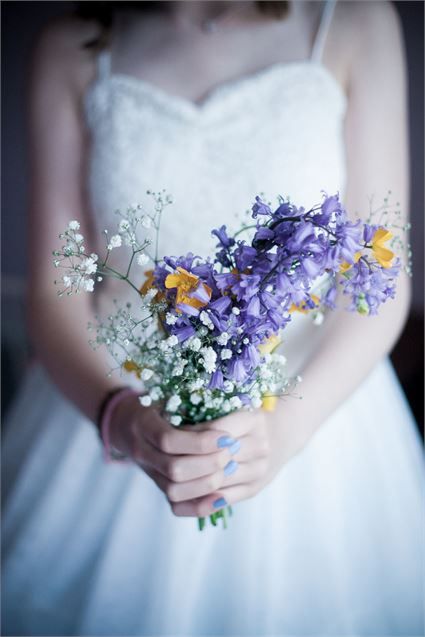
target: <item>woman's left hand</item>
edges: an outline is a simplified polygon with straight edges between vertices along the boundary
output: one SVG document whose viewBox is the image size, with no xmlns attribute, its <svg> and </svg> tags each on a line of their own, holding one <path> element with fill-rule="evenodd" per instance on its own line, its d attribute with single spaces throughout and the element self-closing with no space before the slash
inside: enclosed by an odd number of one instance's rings
<svg viewBox="0 0 425 637">
<path fill-rule="evenodd" d="M 298 422 L 291 421 L 288 410 L 284 408 L 269 412 L 259 409 L 251 412 L 241 411 L 216 420 L 192 426 L 186 426 L 181 428 L 193 431 L 202 431 L 209 430 L 228 431 L 233 439 L 240 442 L 240 449 L 233 453 L 233 459 L 227 466 L 223 474 L 222 486 L 215 492 L 197 499 L 170 503 L 174 514 L 180 516 L 205 517 L 228 505 L 232 505 L 239 501 L 253 497 L 267 485 L 287 462 L 303 448 L 310 436 Z"/>
</svg>

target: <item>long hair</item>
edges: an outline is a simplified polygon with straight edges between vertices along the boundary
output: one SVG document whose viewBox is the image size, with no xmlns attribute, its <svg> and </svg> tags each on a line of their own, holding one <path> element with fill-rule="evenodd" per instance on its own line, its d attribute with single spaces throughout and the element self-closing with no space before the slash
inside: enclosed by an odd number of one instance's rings
<svg viewBox="0 0 425 637">
<path fill-rule="evenodd" d="M 114 12 L 118 9 L 128 7 L 139 10 L 145 13 L 156 11 L 163 11 L 168 9 L 170 2 L 165 0 L 159 1 L 154 0 L 148 1 L 137 1 L 114 0 L 110 1 L 79 1 L 75 2 L 75 13 L 81 18 L 98 22 L 101 27 L 101 31 L 100 36 L 83 44 L 85 48 L 100 48 L 106 44 L 108 39 L 108 34 L 113 21 Z M 257 8 L 262 14 L 271 16 L 276 19 L 281 19 L 285 18 L 289 10 L 289 0 L 259 0 L 255 2 Z"/>
</svg>

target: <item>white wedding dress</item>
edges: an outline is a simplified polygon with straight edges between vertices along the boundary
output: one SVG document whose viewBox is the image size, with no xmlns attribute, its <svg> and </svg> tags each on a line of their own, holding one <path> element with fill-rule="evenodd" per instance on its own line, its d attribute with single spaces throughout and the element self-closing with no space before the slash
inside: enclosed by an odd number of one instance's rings
<svg viewBox="0 0 425 637">
<path fill-rule="evenodd" d="M 130 465 L 105 465 L 96 429 L 61 395 L 39 364 L 30 369 L 9 416 L 3 447 L 3 635 L 156 635 L 161 636 L 422 635 L 423 458 L 415 423 L 390 363 L 385 358 L 323 426 L 308 446 L 255 498 L 236 504 L 228 530 L 209 527 L 200 534 L 194 518 L 174 518 L 164 496 L 140 469 Z M 346 98 L 339 85 L 320 59 L 334 3 L 327 4 L 310 59 L 271 67 L 213 90 L 200 105 L 172 96 L 142 80 L 112 70 L 109 51 L 99 54 L 98 75 L 85 95 L 84 110 L 93 139 L 88 178 L 93 211 L 100 231 L 115 224 L 114 211 L 136 201 L 148 205 L 146 190 L 168 189 L 175 201 L 165 214 L 161 243 L 162 254 L 210 253 L 214 244 L 209 231 L 249 208 L 256 193 L 291 195 L 292 200 L 306 206 L 320 201 L 320 190 L 344 195 L 346 177 L 343 132 Z M 321 332 L 308 317 L 299 317 L 287 331 L 285 343 L 289 360 L 299 368 Z"/>
</svg>

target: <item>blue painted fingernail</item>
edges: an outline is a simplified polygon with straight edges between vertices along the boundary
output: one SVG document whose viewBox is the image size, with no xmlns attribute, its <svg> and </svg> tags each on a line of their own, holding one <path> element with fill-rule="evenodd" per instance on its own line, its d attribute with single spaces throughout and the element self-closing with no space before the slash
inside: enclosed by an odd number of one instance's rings
<svg viewBox="0 0 425 637">
<path fill-rule="evenodd" d="M 214 501 L 213 504 L 214 508 L 221 508 L 227 506 L 227 501 L 223 497 Z"/>
<path fill-rule="evenodd" d="M 241 447 L 241 444 L 239 440 L 236 440 L 236 442 L 230 446 L 229 447 L 230 454 L 233 455 L 239 451 Z"/>
<path fill-rule="evenodd" d="M 239 465 L 238 464 L 238 463 L 233 460 L 232 460 L 225 466 L 224 470 L 224 474 L 227 476 L 229 476 L 233 474 L 237 469 Z"/>
<path fill-rule="evenodd" d="M 228 447 L 232 445 L 236 442 L 235 439 L 229 436 L 221 436 L 217 441 L 217 445 L 219 448 L 223 448 Z"/>
</svg>

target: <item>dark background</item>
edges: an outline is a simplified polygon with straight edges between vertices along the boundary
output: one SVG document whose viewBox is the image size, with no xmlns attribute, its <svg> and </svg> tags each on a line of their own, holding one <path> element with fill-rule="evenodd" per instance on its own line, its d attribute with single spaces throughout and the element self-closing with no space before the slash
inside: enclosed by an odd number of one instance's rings
<svg viewBox="0 0 425 637">
<path fill-rule="evenodd" d="M 53 1 L 39 2 L 3 1 L 1 5 L 2 19 L 2 67 L 1 84 L 3 100 L 2 107 L 2 311 L 2 414 L 10 403 L 29 360 L 29 354 L 25 326 L 24 300 L 27 263 L 26 257 L 27 169 L 25 122 L 25 97 L 28 63 L 34 40 L 39 30 L 50 17 L 72 10 L 73 3 Z M 408 61 L 410 112 L 411 198 L 413 266 L 413 299 L 409 318 L 404 331 L 392 354 L 392 359 L 416 418 L 421 434 L 423 430 L 423 396 L 424 390 L 423 365 L 424 337 L 423 326 L 424 304 L 424 194 L 423 187 L 424 165 L 424 2 L 412 1 L 394 2 L 402 20 Z"/>
</svg>

